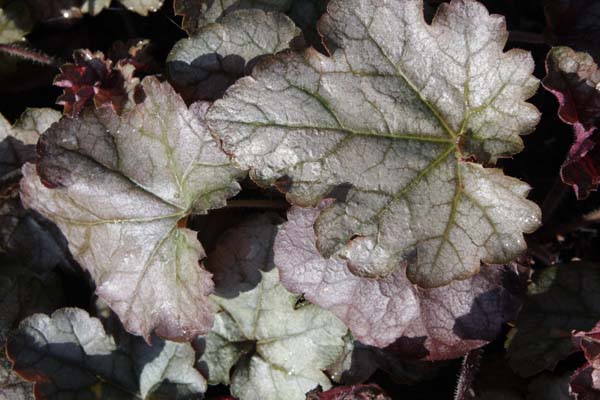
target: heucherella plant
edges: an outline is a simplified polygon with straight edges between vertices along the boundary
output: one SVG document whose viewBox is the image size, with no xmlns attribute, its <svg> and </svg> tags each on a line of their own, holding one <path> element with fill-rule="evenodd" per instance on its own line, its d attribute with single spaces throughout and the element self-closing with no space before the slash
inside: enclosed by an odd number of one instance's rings
<svg viewBox="0 0 600 400">
<path fill-rule="evenodd" d="M 510 2 L 495 0 L 123 0 L 0 0 L 0 157 L 0 346 L 0 399 L 31 399 L 384 400 L 394 398 L 447 398 L 477 400 L 596 399 L 599 395 L 598 220 L 600 87 L 597 2 L 590 0 Z"/>
</svg>

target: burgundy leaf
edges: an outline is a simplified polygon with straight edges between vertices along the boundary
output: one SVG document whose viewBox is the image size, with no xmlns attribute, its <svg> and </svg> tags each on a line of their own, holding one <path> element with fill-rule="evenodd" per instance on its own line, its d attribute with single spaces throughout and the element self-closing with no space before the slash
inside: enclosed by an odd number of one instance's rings
<svg viewBox="0 0 600 400">
<path fill-rule="evenodd" d="M 355 338 L 366 344 L 382 347 L 392 344 L 389 349 L 407 356 L 432 360 L 455 358 L 496 338 L 504 322 L 515 316 L 518 304 L 514 296 L 500 285 L 501 280 L 507 277 L 508 272 L 498 267 L 485 267 L 482 272 L 467 280 L 457 281 L 443 287 L 428 289 L 417 288 L 406 278 L 406 264 L 385 278 L 375 279 L 356 276 L 351 271 L 348 263 L 337 256 L 326 259 L 321 256 L 316 247 L 316 241 L 313 225 L 321 210 L 329 204 L 328 200 L 321 203 L 320 208 L 307 208 L 293 207 L 288 214 L 288 221 L 280 230 L 274 243 L 274 261 L 279 269 L 283 285 L 292 292 L 304 294 L 307 300 L 333 312 L 348 325 Z"/>
<path fill-rule="evenodd" d="M 54 79 L 54 85 L 63 88 L 63 94 L 58 98 L 57 103 L 64 106 L 64 114 L 71 116 L 77 116 L 85 106 L 93 101 L 96 108 L 102 108 L 106 107 L 114 109 L 119 114 L 123 111 L 133 89 L 138 85 L 139 81 L 133 77 L 133 68 L 123 68 L 122 63 L 114 67 L 112 61 L 106 58 L 102 52 L 92 52 L 85 49 L 74 51 L 74 62 L 63 65 L 60 69 L 61 73 Z"/>
<path fill-rule="evenodd" d="M 571 390 L 575 395 L 577 400 L 595 400 L 600 398 L 600 322 L 588 332 L 577 332 L 573 334 L 573 341 L 575 346 L 581 348 L 587 361 L 581 368 L 579 368 L 571 378 Z"/>
<path fill-rule="evenodd" d="M 558 47 L 551 50 L 547 58 L 547 74 L 543 81 L 544 87 L 556 96 L 559 102 L 559 117 L 566 123 L 573 125 L 575 133 L 575 141 L 561 170 L 561 175 L 564 182 L 573 186 L 577 197 L 581 199 L 586 198 L 591 190 L 596 190 L 600 180 L 600 149 L 597 145 L 600 138 L 597 129 L 600 119 L 600 73 L 597 66 L 589 55 L 585 53 L 579 53 L 567 47 Z"/>
</svg>

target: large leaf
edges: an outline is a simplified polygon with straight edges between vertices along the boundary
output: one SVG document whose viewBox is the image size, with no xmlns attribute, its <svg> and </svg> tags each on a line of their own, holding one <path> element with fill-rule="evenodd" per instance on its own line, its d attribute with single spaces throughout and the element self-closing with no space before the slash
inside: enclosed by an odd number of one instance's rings
<svg viewBox="0 0 600 400">
<path fill-rule="evenodd" d="M 26 164 L 21 189 L 23 204 L 36 210 L 59 226 L 69 242 L 69 247 L 76 260 L 90 273 L 96 284 L 98 293 L 120 317 L 128 331 L 148 337 L 153 330 L 165 338 L 187 339 L 208 331 L 212 323 L 212 312 L 206 296 L 213 290 L 210 275 L 198 265 L 198 259 L 203 257 L 203 250 L 194 232 L 178 225 L 191 213 L 205 213 L 208 209 L 224 206 L 226 198 L 240 190 L 236 180 L 241 173 L 232 167 L 200 119 L 196 119 L 167 83 L 161 83 L 155 78 L 146 78 L 142 84 L 146 97 L 145 101 L 119 117 L 112 109 L 85 110 L 79 119 L 63 118 L 43 135 L 38 146 L 40 157 L 37 166 Z"/>
<path fill-rule="evenodd" d="M 561 177 L 565 183 L 572 185 L 578 198 L 586 198 L 591 190 L 596 190 L 600 181 L 600 135 L 597 131 L 600 124 L 600 72 L 597 65 L 587 53 L 579 53 L 567 47 L 555 47 L 548 53 L 546 65 L 547 69 L 547 74 L 543 81 L 544 87 L 556 96 L 559 102 L 559 117 L 565 122 L 574 126 L 575 140 L 561 169 Z"/>
<path fill-rule="evenodd" d="M 118 400 L 125 399 L 146 399 L 156 392 L 169 395 L 165 397 L 159 396 L 155 398 L 183 399 L 201 395 L 206 389 L 205 379 L 193 367 L 195 353 L 188 343 L 175 343 L 154 338 L 152 347 L 145 343 L 142 339 L 129 336 L 107 334 L 99 320 L 91 317 L 84 310 L 73 308 L 63 308 L 50 316 L 43 314 L 36 314 L 24 320 L 15 334 L 8 342 L 7 353 L 12 360 L 14 370 L 25 379 L 35 383 L 35 390 L 40 399 L 89 398 Z"/>
<path fill-rule="evenodd" d="M 326 257 L 336 253 L 350 260 L 354 274 L 374 278 L 393 275 L 403 260 L 408 260 L 407 274 L 411 281 L 425 287 L 435 287 L 476 274 L 482 261 L 489 263 L 508 262 L 525 248 L 523 234 L 539 227 L 539 207 L 525 199 L 529 186 L 505 175 L 498 169 L 487 169 L 472 161 L 491 162 L 522 150 L 521 134 L 529 132 L 536 126 L 540 112 L 524 101 L 535 92 L 539 82 L 532 76 L 533 62 L 529 53 L 520 50 L 502 51 L 507 38 L 504 18 L 490 14 L 475 0 L 454 1 L 440 6 L 431 26 L 423 21 L 422 0 L 406 1 L 353 0 L 332 2 L 320 23 L 321 32 L 339 47 L 330 58 L 310 49 L 301 54 L 286 53 L 255 67 L 252 77 L 242 78 L 208 112 L 209 125 L 223 139 L 225 151 L 232 153 L 240 166 L 252 169 L 252 177 L 261 184 L 279 183 L 294 204 L 313 205 L 333 191 L 340 200 L 324 211 L 316 224 L 319 249 Z"/>
<path fill-rule="evenodd" d="M 222 0 L 218 1 L 206 0 L 175 0 L 173 6 L 176 14 L 183 16 L 182 26 L 189 35 L 193 35 L 205 26 L 209 24 L 217 21 L 222 17 L 237 10 L 255 8 L 270 11 L 287 11 L 290 7 L 293 1 L 291 0 Z"/>
<path fill-rule="evenodd" d="M 347 331 L 343 323 L 330 313 L 310 304 L 296 308 L 297 297 L 284 289 L 279 282 L 279 275 L 272 262 L 272 244 L 276 230 L 274 216 L 264 215 L 255 218 L 224 234 L 216 249 L 207 259 L 207 267 L 215 274 L 216 292 L 213 298 L 219 309 L 212 332 L 200 340 L 206 349 L 200 361 L 200 367 L 206 370 L 211 383 L 231 383 L 231 394 L 241 400 L 304 400 L 305 393 L 320 384 L 327 388 L 331 386 L 328 377 L 322 372 L 340 356 L 344 345 L 343 338 Z"/>
<path fill-rule="evenodd" d="M 226 16 L 217 23 L 213 23 L 204 27 L 194 36 L 176 43 L 167 59 L 170 77 L 176 88 L 187 100 L 212 99 L 220 97 L 229 86 L 245 73 L 248 63 L 263 55 L 275 53 L 287 48 L 290 41 L 300 33 L 291 20 L 281 13 L 266 13 L 260 10 L 241 10 Z"/>
<path fill-rule="evenodd" d="M 558 362 L 576 350 L 571 341 L 571 334 L 573 330 L 586 331 L 591 329 L 600 318 L 600 265 L 580 262 L 549 267 L 538 274 L 528 288 L 528 295 L 516 323 L 516 327 L 509 342 L 508 353 L 511 367 L 522 376 L 530 376 L 547 369 L 552 369 Z"/>
<path fill-rule="evenodd" d="M 501 285 L 504 274 L 501 269 L 493 266 L 487 267 L 479 274 L 467 280 L 453 282 L 445 287 L 429 289 L 416 288 L 407 278 L 405 265 L 386 278 L 374 279 L 353 275 L 350 263 L 337 256 L 326 259 L 321 256 L 316 247 L 316 238 L 312 226 L 319 213 L 319 209 L 293 207 L 288 214 L 288 221 L 280 230 L 276 238 L 274 248 L 274 262 L 280 271 L 282 284 L 290 291 L 303 294 L 310 301 L 334 313 L 346 323 L 356 338 L 366 344 L 383 347 L 399 339 L 394 346 L 394 351 L 422 358 L 433 359 L 455 358 L 496 338 L 500 332 L 503 324 L 515 315 L 519 304 L 515 297 Z"/>
</svg>

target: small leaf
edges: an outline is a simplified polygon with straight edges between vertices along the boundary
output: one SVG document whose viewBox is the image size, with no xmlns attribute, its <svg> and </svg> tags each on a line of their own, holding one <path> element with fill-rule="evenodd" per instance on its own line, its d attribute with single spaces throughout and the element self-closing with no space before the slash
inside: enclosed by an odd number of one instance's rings
<svg viewBox="0 0 600 400">
<path fill-rule="evenodd" d="M 255 8 L 267 11 L 279 11 L 284 12 L 288 10 L 292 4 L 294 0 L 223 0 L 219 1 L 203 0 L 175 0 L 173 5 L 175 14 L 183 17 L 182 27 L 190 36 L 196 33 L 205 26 L 211 23 L 217 22 L 220 18 L 237 10 Z"/>
<path fill-rule="evenodd" d="M 479 274 L 467 280 L 453 282 L 447 286 L 431 289 L 416 288 L 407 278 L 405 267 L 400 268 L 388 277 L 380 279 L 365 278 L 354 275 L 348 262 L 337 256 L 326 259 L 321 256 L 316 247 L 316 238 L 312 226 L 319 213 L 319 209 L 293 207 L 288 214 L 288 222 L 284 224 L 277 235 L 274 246 L 274 261 L 280 272 L 282 284 L 290 291 L 303 294 L 311 302 L 332 312 L 346 323 L 355 338 L 366 344 L 382 347 L 392 344 L 392 351 L 413 357 L 433 360 L 455 358 L 496 338 L 505 322 L 515 315 L 518 308 L 518 300 L 500 285 L 504 274 L 500 268 L 488 266 Z M 322 203 L 321 208 L 327 206 L 327 201 Z"/>
<path fill-rule="evenodd" d="M 519 152 L 523 145 L 519 135 L 532 131 L 539 120 L 539 112 L 525 100 L 534 94 L 539 84 L 532 74 L 534 64 L 530 53 L 518 50 L 502 51 L 508 37 L 504 19 L 489 12 L 474 0 L 454 1 L 441 5 L 431 25 L 424 23 L 422 1 L 333 0 L 319 26 L 325 37 L 339 48 L 329 58 L 310 48 L 301 54 L 283 53 L 254 68 L 253 76 L 240 79 L 211 108 L 206 119 L 240 167 L 251 169 L 251 176 L 262 185 L 278 184 L 285 177 L 288 200 L 299 205 L 313 205 L 335 192 L 339 200 L 322 213 L 315 225 L 320 252 L 327 257 L 337 253 L 350 261 L 355 275 L 373 278 L 391 276 L 406 260 L 409 280 L 423 287 L 437 287 L 475 275 L 481 263 L 506 263 L 526 249 L 523 232 L 531 232 L 539 226 L 540 209 L 525 198 L 530 186 L 495 169 L 487 169 L 471 160 L 487 163 Z"/>
<path fill-rule="evenodd" d="M 551 370 L 558 362 L 576 350 L 571 341 L 571 331 L 576 330 L 587 331 L 593 327 L 600 318 L 600 265 L 581 262 L 548 267 L 538 273 L 528 288 L 528 294 L 518 318 L 509 342 L 508 353 L 511 367 L 519 374 L 526 377 L 531 376 L 544 370 Z"/>
<path fill-rule="evenodd" d="M 212 298 L 219 308 L 211 334 L 201 339 L 207 348 L 200 361 L 200 367 L 204 366 L 208 373 L 210 382 L 217 383 L 216 378 L 224 382 L 230 368 L 231 394 L 241 400 L 304 400 L 306 392 L 319 385 L 328 388 L 332 385 L 323 371 L 341 355 L 344 344 L 342 339 L 348 329 L 334 315 L 313 305 L 308 305 L 295 309 L 296 296 L 288 292 L 279 284 L 278 273 L 272 262 L 272 244 L 276 229 L 274 216 L 261 215 L 226 233 L 207 260 L 207 266 L 215 275 L 216 293 Z"/>
<path fill-rule="evenodd" d="M 205 392 L 207 383 L 193 367 L 195 353 L 189 344 L 169 342 L 154 338 L 152 346 L 147 345 L 142 339 L 129 336 L 111 336 L 106 333 L 100 321 L 83 310 L 74 308 L 62 308 L 49 317 L 43 314 L 36 314 L 22 321 L 15 335 L 8 340 L 7 353 L 13 364 L 13 368 L 19 375 L 35 384 L 35 391 L 40 398 L 55 399 L 71 396 L 80 398 L 125 399 L 139 398 L 150 399 L 153 393 L 169 389 L 170 399 L 182 399 Z"/>
<path fill-rule="evenodd" d="M 54 79 L 54 85 L 63 88 L 63 94 L 58 98 L 57 103 L 63 105 L 65 114 L 71 116 L 78 115 L 85 106 L 93 101 L 96 108 L 110 107 L 120 114 L 126 107 L 131 108 L 131 104 L 135 104 L 133 97 L 135 90 L 139 83 L 139 79 L 133 77 L 133 68 L 123 68 L 118 64 L 114 68 L 111 60 L 105 59 L 104 54 L 100 52 L 93 53 L 84 49 L 75 51 L 73 55 L 74 63 L 67 63 L 60 68 L 61 73 Z"/>
<path fill-rule="evenodd" d="M 260 10 L 240 10 L 226 16 L 216 23 L 206 25 L 190 38 L 179 41 L 172 49 L 167 59 L 169 74 L 175 87 L 186 99 L 193 100 L 214 99 L 222 96 L 223 92 L 235 81 L 246 73 L 249 64 L 261 56 L 278 52 L 286 49 L 293 38 L 300 34 L 299 30 L 289 18 L 279 13 L 266 13 Z"/>
<path fill-rule="evenodd" d="M 40 158 L 37 167 L 27 163 L 23 169 L 24 179 L 21 184 L 21 197 L 25 206 L 33 208 L 58 225 L 69 242 L 69 247 L 75 259 L 90 273 L 96 284 L 96 292 L 117 314 L 129 332 L 148 337 L 154 329 L 161 337 L 184 340 L 208 331 L 212 323 L 212 310 L 207 297 L 213 286 L 209 274 L 197 264 L 204 252 L 193 231 L 178 226 L 190 213 L 205 213 L 210 209 L 224 206 L 226 198 L 240 190 L 236 179 L 243 173 L 233 168 L 205 127 L 201 119 L 197 119 L 167 83 L 160 83 L 156 78 L 148 77 L 141 82 L 146 96 L 145 101 L 119 117 L 112 109 L 85 110 L 78 119 L 64 118 L 43 135 L 38 146 Z M 201 118 L 203 104 L 195 104 L 194 113 Z"/>
<path fill-rule="evenodd" d="M 544 87 L 556 96 L 559 102 L 559 116 L 564 122 L 574 126 L 575 142 L 571 148 L 567 158 L 561 168 L 561 177 L 565 183 L 572 185 L 578 198 L 582 199 L 586 198 L 591 190 L 596 190 L 600 181 L 600 135 L 597 131 L 600 125 L 600 71 L 590 56 L 585 53 L 578 53 L 567 47 L 555 47 L 548 54 L 546 63 L 547 74 L 543 81 Z"/>
</svg>

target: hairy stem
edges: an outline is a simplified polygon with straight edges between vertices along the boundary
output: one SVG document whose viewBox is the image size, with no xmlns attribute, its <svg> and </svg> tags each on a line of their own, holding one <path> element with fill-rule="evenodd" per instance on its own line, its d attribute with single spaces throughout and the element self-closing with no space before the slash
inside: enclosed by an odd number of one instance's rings
<svg viewBox="0 0 600 400">
<path fill-rule="evenodd" d="M 30 49 L 19 45 L 11 44 L 0 44 L 0 52 L 7 54 L 14 57 L 40 64 L 59 68 L 60 62 L 53 57 L 36 50 Z"/>
</svg>

